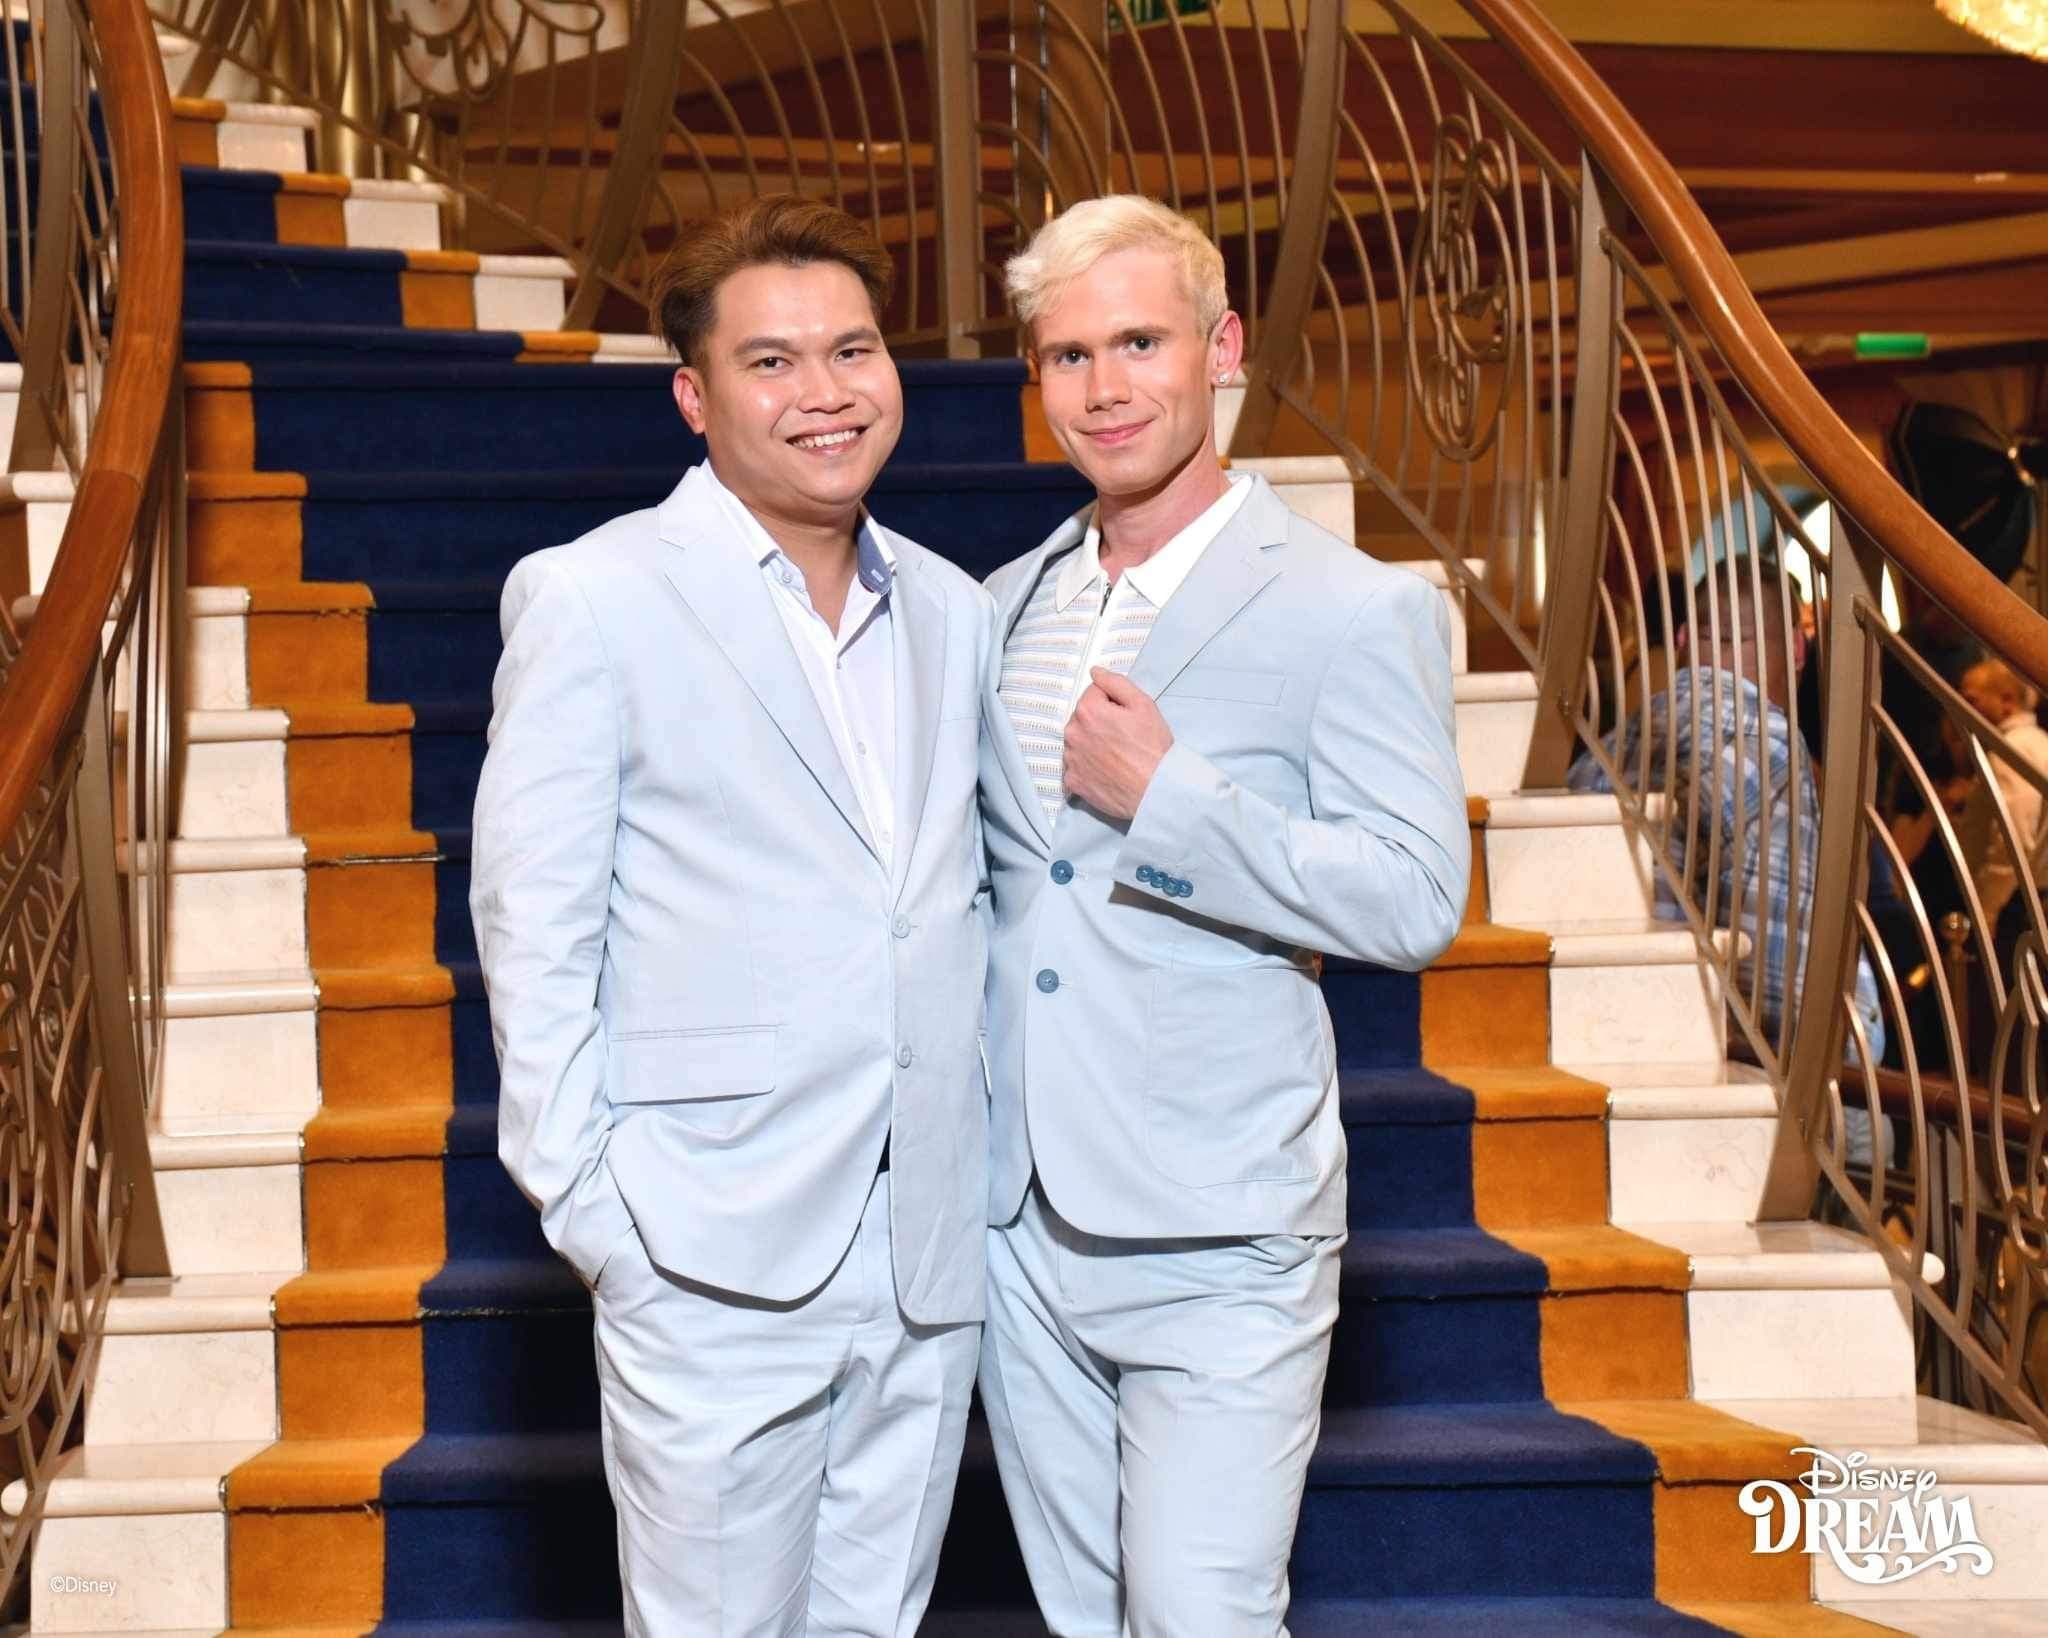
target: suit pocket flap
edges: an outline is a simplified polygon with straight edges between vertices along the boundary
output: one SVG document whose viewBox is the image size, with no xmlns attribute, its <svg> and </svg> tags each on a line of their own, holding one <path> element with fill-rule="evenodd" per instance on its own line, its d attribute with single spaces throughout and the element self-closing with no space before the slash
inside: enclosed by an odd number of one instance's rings
<svg viewBox="0 0 2048 1638">
<path fill-rule="evenodd" d="M 611 1039 L 613 1100 L 634 1103 L 681 1101 L 762 1094 L 775 1087 L 776 1026 L 630 1034 Z"/>
<path fill-rule="evenodd" d="M 1271 706 L 1279 703 L 1286 681 L 1285 674 L 1205 665 L 1189 665 L 1175 681 L 1169 691 L 1179 696 Z"/>
</svg>

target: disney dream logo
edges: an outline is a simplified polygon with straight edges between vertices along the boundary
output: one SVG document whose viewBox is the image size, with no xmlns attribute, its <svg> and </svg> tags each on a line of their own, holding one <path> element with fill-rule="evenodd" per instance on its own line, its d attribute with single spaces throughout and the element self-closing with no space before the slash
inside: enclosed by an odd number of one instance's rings
<svg viewBox="0 0 2048 1638">
<path fill-rule="evenodd" d="M 1990 1573 L 1994 1558 L 1977 1534 L 1970 1500 L 1931 1494 L 1938 1478 L 1932 1470 L 1871 1467 L 1863 1451 L 1841 1457 L 1813 1447 L 1795 1447 L 1791 1454 L 1813 1458 L 1807 1470 L 1797 1476 L 1807 1495 L 1776 1479 L 1746 1483 L 1738 1498 L 1741 1511 L 1755 1520 L 1754 1554 L 1780 1554 L 1796 1549 L 1815 1555 L 1825 1550 L 1841 1573 L 1864 1586 L 1883 1586 L 1902 1582 L 1936 1565 L 1953 1575 L 1966 1561 L 1978 1577 Z"/>
</svg>

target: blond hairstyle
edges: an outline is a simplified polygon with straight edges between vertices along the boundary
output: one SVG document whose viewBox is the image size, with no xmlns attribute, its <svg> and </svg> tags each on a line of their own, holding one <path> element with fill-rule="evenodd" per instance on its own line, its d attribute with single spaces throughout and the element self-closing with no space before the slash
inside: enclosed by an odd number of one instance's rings
<svg viewBox="0 0 2048 1638">
<path fill-rule="evenodd" d="M 1224 259 L 1215 245 L 1184 217 L 1162 203 L 1140 195 L 1124 194 L 1094 198 L 1077 203 L 1039 229 L 1024 250 L 1009 260 L 1005 268 L 1005 288 L 1017 319 L 1028 332 L 1042 314 L 1057 302 L 1069 284 L 1105 255 L 1126 249 L 1153 249 L 1176 258 L 1180 266 L 1184 285 L 1193 302 L 1199 330 L 1205 338 L 1212 334 L 1229 308 Z"/>
</svg>

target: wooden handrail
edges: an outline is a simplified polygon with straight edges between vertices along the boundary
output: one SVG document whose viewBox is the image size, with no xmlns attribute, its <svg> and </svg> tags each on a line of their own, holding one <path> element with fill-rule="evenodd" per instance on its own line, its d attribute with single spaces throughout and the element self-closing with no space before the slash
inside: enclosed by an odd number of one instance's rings
<svg viewBox="0 0 2048 1638">
<path fill-rule="evenodd" d="M 1922 510 L 1824 400 L 1772 327 L 1730 255 L 1669 160 L 1532 0 L 1460 0 L 1549 98 L 1655 245 L 1672 279 L 1746 395 L 1806 467 L 1878 548 L 1978 638 L 2048 692 L 2048 622 L 1980 564 Z"/>
<path fill-rule="evenodd" d="M 1966 1120 L 1975 1132 L 1986 1135 L 1992 1128 L 1994 1112 L 1991 1096 L 1974 1086 L 1960 1091 L 1952 1077 L 1923 1071 L 1919 1076 L 1921 1104 L 1930 1123 L 1961 1126 Z M 1917 1119 L 1912 1076 L 1900 1070 L 1879 1067 L 1874 1074 L 1879 1110 L 1887 1117 L 1909 1121 Z M 1844 1107 L 1863 1108 L 1870 1077 L 1860 1066 L 1845 1065 L 1839 1077 Z"/>
<path fill-rule="evenodd" d="M 169 99 L 154 32 L 142 0 L 97 0 L 90 12 L 100 67 L 98 88 L 112 152 L 121 235 L 118 298 L 101 401 L 58 555 L 21 652 L 0 686 L 0 838 L 12 835 L 50 764 L 93 665 L 100 663 L 103 624 L 121 580 L 163 432 L 179 351 L 182 297 L 183 233 L 181 189 L 171 130 Z"/>
</svg>

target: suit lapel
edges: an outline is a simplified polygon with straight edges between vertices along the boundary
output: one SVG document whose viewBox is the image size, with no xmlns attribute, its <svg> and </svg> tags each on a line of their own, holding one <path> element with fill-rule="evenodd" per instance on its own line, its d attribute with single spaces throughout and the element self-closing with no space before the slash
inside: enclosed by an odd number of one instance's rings
<svg viewBox="0 0 2048 1638">
<path fill-rule="evenodd" d="M 896 749 L 894 781 L 895 833 L 890 900 L 892 907 L 902 894 L 930 783 L 943 707 L 948 613 L 945 599 L 931 589 L 912 551 L 897 543 L 897 567 L 889 599 L 895 687 Z"/>
<path fill-rule="evenodd" d="M 792 749 L 870 851 L 874 850 L 854 789 L 759 568 L 739 544 L 711 536 L 719 526 L 715 497 L 698 489 L 694 468 L 659 509 L 661 536 L 682 550 L 664 565 L 665 577 L 767 712 Z"/>
<path fill-rule="evenodd" d="M 1204 551 L 1178 590 L 1170 596 L 1129 672 L 1130 681 L 1156 699 L 1216 634 L 1282 570 L 1282 555 L 1268 549 L 1285 542 L 1291 513 L 1263 477 L 1249 478 L 1252 490 L 1215 540 Z"/>
<path fill-rule="evenodd" d="M 994 750 L 1017 805 L 1043 847 L 1051 849 L 1051 833 L 1007 708 L 999 692 L 1005 650 L 1011 633 L 1051 561 L 1079 542 L 1085 533 L 1089 509 L 1085 509 L 1059 527 L 1032 555 L 1026 567 L 1012 580 L 996 611 L 996 621 L 983 697 L 983 711 Z"/>
</svg>

